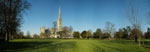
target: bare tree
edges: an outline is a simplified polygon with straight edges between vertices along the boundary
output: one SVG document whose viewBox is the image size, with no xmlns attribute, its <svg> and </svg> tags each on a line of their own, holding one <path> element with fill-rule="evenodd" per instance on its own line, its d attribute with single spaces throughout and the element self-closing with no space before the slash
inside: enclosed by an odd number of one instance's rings
<svg viewBox="0 0 150 52">
<path fill-rule="evenodd" d="M 53 34 L 56 35 L 57 29 L 57 22 L 55 20 L 53 23 L 53 31 L 54 29 Z"/>
<path fill-rule="evenodd" d="M 147 24 L 149 24 L 150 26 L 150 10 L 149 10 L 148 9 L 147 16 Z M 150 9 L 150 4 L 150 0 L 148 0 L 148 8 Z"/>
<path fill-rule="evenodd" d="M 28 31 L 26 35 L 26 38 L 31 38 L 30 32 Z"/>
<path fill-rule="evenodd" d="M 138 12 L 137 8 L 135 8 L 134 3 L 134 1 L 132 1 L 131 0 L 130 5 L 129 9 L 130 8 L 128 19 L 129 17 L 129 20 L 131 23 L 133 27 L 133 29 L 131 33 L 131 36 L 133 36 L 135 40 L 136 43 L 138 40 L 138 45 L 140 48 L 140 43 L 141 35 L 140 37 L 141 33 L 141 25 L 142 19 L 141 21 L 140 16 L 137 15 L 139 15 Z"/>
<path fill-rule="evenodd" d="M 113 36 L 113 34 L 115 30 L 114 26 L 116 26 L 110 22 L 106 22 L 105 26 L 105 30 L 103 30 L 111 35 L 109 38 L 112 36 Z"/>
<path fill-rule="evenodd" d="M 71 25 L 69 28 L 69 34 L 72 35 L 72 34 L 73 29 Z"/>
<path fill-rule="evenodd" d="M 141 21 L 142 21 L 138 15 L 139 15 L 138 12 L 138 11 L 135 7 L 133 1 L 130 3 L 130 8 L 129 6 L 130 9 L 128 19 L 129 17 L 129 20 L 131 23 L 133 27 L 133 29 L 141 29 Z"/>
</svg>

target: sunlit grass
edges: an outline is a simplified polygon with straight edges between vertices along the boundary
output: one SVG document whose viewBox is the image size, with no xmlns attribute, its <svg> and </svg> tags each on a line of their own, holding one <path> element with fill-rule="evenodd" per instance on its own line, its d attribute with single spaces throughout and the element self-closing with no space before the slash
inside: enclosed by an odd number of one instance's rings
<svg viewBox="0 0 150 52">
<path fill-rule="evenodd" d="M 135 41 L 131 40 L 102 40 L 92 39 L 94 40 L 90 39 L 91 40 L 85 39 L 82 40 L 78 39 L 18 39 L 10 41 L 10 43 L 6 43 L 4 47 L 6 47 L 4 51 L 8 51 L 21 52 L 149 52 L 150 50 L 150 48 L 145 48 L 141 46 L 141 48 L 138 48 L 137 44 L 133 42 Z"/>
</svg>

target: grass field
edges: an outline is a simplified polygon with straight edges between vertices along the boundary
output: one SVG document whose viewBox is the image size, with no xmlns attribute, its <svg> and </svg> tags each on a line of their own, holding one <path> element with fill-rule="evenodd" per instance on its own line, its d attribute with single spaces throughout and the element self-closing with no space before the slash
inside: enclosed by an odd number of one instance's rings
<svg viewBox="0 0 150 52">
<path fill-rule="evenodd" d="M 3 51 L 8 52 L 150 52 L 150 48 L 143 48 L 145 47 L 138 48 L 137 44 L 135 43 L 133 42 L 135 41 L 129 40 L 95 40 L 97 39 L 91 40 L 87 40 L 83 39 L 85 40 L 75 39 L 15 39 L 17 40 L 13 40 L 8 43 L 3 43 L 3 45 L 1 45 L 3 50 Z"/>
</svg>

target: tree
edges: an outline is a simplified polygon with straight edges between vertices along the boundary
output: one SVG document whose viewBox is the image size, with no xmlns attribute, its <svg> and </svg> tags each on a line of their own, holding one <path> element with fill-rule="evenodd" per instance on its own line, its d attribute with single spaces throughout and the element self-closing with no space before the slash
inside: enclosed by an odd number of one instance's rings
<svg viewBox="0 0 150 52">
<path fill-rule="evenodd" d="M 63 38 L 64 32 L 63 31 L 60 31 L 56 33 L 60 35 L 60 38 Z"/>
<path fill-rule="evenodd" d="M 35 35 L 34 33 L 33 38 L 40 38 L 40 36 L 36 34 Z"/>
<path fill-rule="evenodd" d="M 101 29 L 97 29 L 95 33 L 94 31 L 94 36 L 92 37 L 97 38 L 101 39 L 102 38 L 102 34 Z"/>
<path fill-rule="evenodd" d="M 80 38 L 80 32 L 76 31 L 73 33 L 74 38 Z"/>
<path fill-rule="evenodd" d="M 47 34 L 43 33 L 40 33 L 40 38 L 45 38 L 45 35 Z"/>
<path fill-rule="evenodd" d="M 150 10 L 149 10 L 148 9 L 147 16 L 147 24 L 149 24 L 150 26 Z M 150 1 L 148 0 L 148 8 L 150 9 L 150 5 Z"/>
<path fill-rule="evenodd" d="M 115 38 L 119 38 L 119 39 L 123 38 L 124 34 L 122 29 L 119 29 L 119 32 L 116 32 L 115 37 Z"/>
<path fill-rule="evenodd" d="M 22 23 L 21 24 L 21 20 L 23 16 L 21 15 L 27 10 L 25 9 L 29 9 L 30 5 L 27 1 L 28 0 L 0 0 L 0 7 L 1 5 L 0 10 L 0 31 L 1 35 L 0 33 L 1 38 L 5 39 L 3 38 L 5 38 L 6 42 L 7 41 L 14 38 L 13 37 L 13 36 L 18 33 L 17 32 L 17 31 Z"/>
<path fill-rule="evenodd" d="M 123 37 L 121 38 L 126 39 L 128 38 L 128 33 L 131 31 L 128 31 L 128 27 L 126 28 L 124 28 L 122 29 L 123 33 Z"/>
<path fill-rule="evenodd" d="M 69 27 L 65 26 L 64 25 L 63 29 L 62 33 L 63 31 L 62 35 L 64 39 L 65 38 L 68 37 L 70 32 L 69 31 Z"/>
<path fill-rule="evenodd" d="M 82 38 L 86 38 L 86 32 L 88 31 L 83 31 L 81 34 Z"/>
<path fill-rule="evenodd" d="M 130 9 L 128 19 L 129 17 L 129 20 L 131 23 L 133 27 L 133 29 L 130 36 L 133 36 L 135 40 L 136 43 L 138 40 L 138 45 L 140 48 L 140 42 L 141 36 L 140 38 L 141 34 L 140 35 L 141 29 L 140 31 L 141 27 L 141 21 L 140 16 L 137 15 L 139 15 L 138 12 L 137 8 L 135 8 L 134 3 L 134 1 L 132 0 L 131 4 L 130 2 L 130 8 L 129 6 Z M 139 34 L 138 35 L 138 33 L 139 33 Z"/>
<path fill-rule="evenodd" d="M 150 28 L 147 28 L 147 32 L 144 34 L 144 38 L 149 39 L 150 39 Z"/>
<path fill-rule="evenodd" d="M 73 29 L 71 25 L 69 28 L 69 34 L 72 35 L 72 34 Z"/>
<path fill-rule="evenodd" d="M 73 38 L 72 31 L 72 27 L 70 26 L 71 27 L 64 26 L 62 31 L 56 33 L 60 35 L 60 38 Z"/>
<path fill-rule="evenodd" d="M 86 33 L 86 38 L 92 38 L 92 31 L 90 30 L 89 29 Z"/>
<path fill-rule="evenodd" d="M 30 32 L 28 31 L 26 35 L 26 38 L 31 38 Z"/>
<path fill-rule="evenodd" d="M 106 22 L 105 27 L 105 32 L 111 35 L 110 36 L 109 38 L 113 35 L 115 30 L 114 26 L 115 25 L 109 22 Z"/>
<path fill-rule="evenodd" d="M 110 38 L 110 34 L 106 32 L 104 34 L 103 32 L 102 39 Z"/>
<path fill-rule="evenodd" d="M 24 33 L 23 32 L 19 32 L 15 37 L 17 39 L 23 39 L 24 37 Z"/>
<path fill-rule="evenodd" d="M 127 26 L 126 29 L 127 32 L 126 31 L 125 34 L 127 33 L 127 35 L 128 37 L 126 38 L 129 38 L 129 35 L 130 35 L 132 30 L 131 30 L 130 26 Z"/>
<path fill-rule="evenodd" d="M 53 31 L 54 29 L 53 34 L 56 35 L 57 29 L 57 22 L 55 20 L 53 23 Z"/>
<path fill-rule="evenodd" d="M 142 32 L 138 29 L 133 29 L 131 33 L 130 38 L 135 40 L 136 43 L 138 40 L 138 38 L 142 38 Z"/>
</svg>

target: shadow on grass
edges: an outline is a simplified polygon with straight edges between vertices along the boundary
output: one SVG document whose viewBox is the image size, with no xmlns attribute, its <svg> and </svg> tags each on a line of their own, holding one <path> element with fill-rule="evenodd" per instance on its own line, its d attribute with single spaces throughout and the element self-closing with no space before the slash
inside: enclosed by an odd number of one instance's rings
<svg viewBox="0 0 150 52">
<path fill-rule="evenodd" d="M 94 46 L 90 47 L 93 48 L 94 52 L 104 52 L 106 51 L 102 48 L 96 45 L 92 44 Z"/>
<path fill-rule="evenodd" d="M 0 45 L 0 52 L 2 51 L 3 52 L 18 52 L 23 51 L 27 49 L 27 50 L 31 49 L 35 49 L 44 47 L 45 46 L 35 47 L 37 46 L 45 44 L 51 43 L 53 42 L 1 42 Z"/>
<path fill-rule="evenodd" d="M 55 52 L 68 52 L 68 50 L 71 50 L 76 47 L 76 42 L 72 41 L 68 41 L 70 42 L 62 42 L 54 44 L 50 47 L 50 51 Z"/>
<path fill-rule="evenodd" d="M 106 43 L 111 44 L 109 43 L 113 43 L 124 44 L 137 44 L 132 40 L 109 40 L 105 41 L 105 40 L 102 42 Z"/>
<path fill-rule="evenodd" d="M 33 41 L 35 42 L 28 41 L 30 42 L 0 42 L 0 52 L 19 52 L 28 50 L 32 50 L 30 51 L 42 48 L 49 48 L 41 51 L 43 52 L 45 51 L 52 52 L 62 52 L 68 49 L 71 49 L 75 47 L 76 43 L 73 41 L 64 42 L 60 42 L 56 43 L 55 41 L 49 41 L 43 42 L 39 42 Z"/>
</svg>

